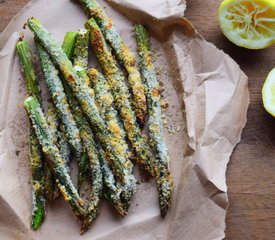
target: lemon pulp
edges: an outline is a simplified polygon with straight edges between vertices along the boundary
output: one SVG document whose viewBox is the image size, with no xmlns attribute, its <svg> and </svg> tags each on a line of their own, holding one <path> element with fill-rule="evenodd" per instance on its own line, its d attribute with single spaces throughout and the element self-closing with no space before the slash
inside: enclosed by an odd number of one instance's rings
<svg viewBox="0 0 275 240">
<path fill-rule="evenodd" d="M 272 71 L 271 71 L 266 79 L 262 89 L 262 96 L 264 108 L 265 108 L 267 112 L 268 112 L 273 116 L 275 116 L 275 69 L 274 67 Z"/>
<path fill-rule="evenodd" d="M 220 26 L 223 32 L 228 39 L 237 45 L 240 46 L 252 49 L 260 49 L 269 46 L 275 42 L 275 0 L 224 0 L 219 9 L 219 18 Z"/>
</svg>

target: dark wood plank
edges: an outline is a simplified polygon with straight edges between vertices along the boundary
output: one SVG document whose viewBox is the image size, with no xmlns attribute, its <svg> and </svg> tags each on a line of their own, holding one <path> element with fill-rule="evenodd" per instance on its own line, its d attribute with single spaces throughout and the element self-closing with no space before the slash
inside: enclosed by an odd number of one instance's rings
<svg viewBox="0 0 275 240">
<path fill-rule="evenodd" d="M 0 0 L 0 31 L 1 33 L 10 21 L 22 7 L 26 5 L 29 1 L 30 0 Z"/>
<path fill-rule="evenodd" d="M 186 15 L 201 35 L 207 40 L 214 43 L 217 47 L 223 50 L 235 60 L 249 77 L 249 86 L 251 101 L 248 113 L 248 121 L 243 133 L 242 140 L 235 150 L 228 165 L 227 178 L 229 198 L 230 204 L 226 220 L 226 240 L 275 240 L 275 123 L 275 119 L 267 114 L 262 107 L 261 92 L 262 85 L 268 73 L 275 65 L 275 45 L 266 49 L 254 51 L 241 48 L 236 46 L 228 41 L 222 34 L 219 27 L 217 19 L 217 11 L 221 0 L 188 0 Z M 11 19 L 29 0 L 0 0 L 0 31 L 2 31 Z"/>
</svg>

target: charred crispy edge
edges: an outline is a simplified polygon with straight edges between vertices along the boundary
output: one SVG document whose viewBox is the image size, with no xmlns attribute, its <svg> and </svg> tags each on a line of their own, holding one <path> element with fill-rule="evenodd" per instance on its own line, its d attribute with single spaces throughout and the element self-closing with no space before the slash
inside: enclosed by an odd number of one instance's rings
<svg viewBox="0 0 275 240">
<path fill-rule="evenodd" d="M 114 173 L 120 182 L 125 183 L 125 169 L 122 164 L 121 157 L 118 152 L 115 151 L 112 146 L 112 140 L 109 134 L 109 131 L 104 121 L 100 116 L 97 108 L 94 101 L 94 92 L 83 84 L 83 79 L 80 78 L 77 72 L 73 67 L 71 63 L 55 39 L 48 32 L 41 24 L 37 19 L 32 18 L 27 21 L 28 26 L 51 56 L 54 61 L 58 65 L 66 80 L 69 84 L 81 105 L 83 110 L 87 116 L 89 120 L 100 137 L 101 142 L 104 148 L 110 152 L 110 162 L 114 165 L 112 165 Z"/>
<path fill-rule="evenodd" d="M 36 98 L 32 96 L 28 96 L 24 102 L 24 106 L 28 114 L 36 133 L 36 135 L 42 147 L 43 152 L 46 156 L 58 182 L 59 189 L 67 202 L 68 200 L 71 205 L 72 209 L 77 217 L 81 220 L 83 220 L 85 215 L 85 211 L 83 205 L 83 200 L 79 196 L 71 180 L 66 168 L 64 160 L 61 156 L 59 150 L 55 144 L 51 131 L 46 121 L 46 119 L 38 102 Z"/>
<path fill-rule="evenodd" d="M 106 15 L 99 5 L 95 0 L 79 0 L 84 8 L 90 16 L 94 18 L 100 27 L 103 34 L 105 38 L 110 45 L 114 51 L 120 62 L 126 70 L 128 75 L 129 83 L 132 92 L 133 98 L 133 103 L 137 117 L 138 121 L 142 124 L 144 123 L 144 119 L 147 111 L 146 99 L 145 94 L 145 88 L 142 82 L 140 74 L 136 66 L 136 62 L 133 55 L 120 36 L 118 32 L 114 26 L 111 19 Z"/>
<path fill-rule="evenodd" d="M 46 205 L 44 195 L 45 182 L 43 162 L 43 156 L 41 147 L 35 134 L 34 130 L 30 124 L 29 126 L 29 143 L 30 145 L 29 150 L 29 154 L 30 166 L 32 174 L 32 197 L 33 201 L 32 220 L 31 224 L 33 229 L 38 229 L 43 222 L 46 214 Z M 40 100 L 41 98 L 37 75 L 36 75 L 32 61 L 32 55 L 29 47 L 27 42 L 21 38 L 18 42 L 16 46 L 23 72 L 26 82 L 28 93 L 34 95 Z"/>
<path fill-rule="evenodd" d="M 124 80 L 123 74 L 116 65 L 116 62 L 108 48 L 104 38 L 97 24 L 92 17 L 90 20 L 86 22 L 85 27 L 91 31 L 91 37 L 90 37 L 93 49 L 95 53 L 98 58 L 106 77 L 114 98 L 115 107 L 119 112 L 125 129 L 127 133 L 127 136 L 134 150 L 136 155 L 136 160 L 138 164 L 148 172 L 152 176 L 154 176 L 154 171 L 150 161 L 151 156 L 150 153 L 149 148 L 146 142 L 142 137 L 141 131 L 137 123 L 135 114 L 132 109 L 131 104 L 128 98 L 129 94 L 128 88 Z"/>
<path fill-rule="evenodd" d="M 138 24 L 135 28 L 136 38 L 140 57 L 140 61 L 141 71 L 144 81 L 146 85 L 146 92 L 148 101 L 149 123 L 149 128 L 150 142 L 155 153 L 156 157 L 155 168 L 157 181 L 157 185 L 159 190 L 159 200 L 161 213 L 162 217 L 166 215 L 167 211 L 171 204 L 171 198 L 173 186 L 173 181 L 168 164 L 169 160 L 167 149 L 165 142 L 164 129 L 161 114 L 161 103 L 160 88 L 154 69 L 152 62 L 151 55 L 149 37 L 144 27 Z"/>
</svg>

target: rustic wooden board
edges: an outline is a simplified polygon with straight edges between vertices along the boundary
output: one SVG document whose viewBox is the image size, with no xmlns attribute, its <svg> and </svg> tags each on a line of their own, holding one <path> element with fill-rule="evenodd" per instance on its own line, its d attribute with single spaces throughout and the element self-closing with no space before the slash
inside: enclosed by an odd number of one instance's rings
<svg viewBox="0 0 275 240">
<path fill-rule="evenodd" d="M 219 28 L 217 18 L 217 10 L 222 0 L 189 0 L 187 6 L 186 17 L 190 20 L 201 35 L 207 40 L 214 43 L 217 47 L 223 50 L 227 53 L 240 65 L 242 69 L 249 77 L 249 86 L 251 101 L 248 113 L 248 121 L 243 133 L 242 140 L 235 150 L 228 165 L 227 180 L 229 191 L 229 200 L 230 204 L 226 220 L 226 240 L 275 240 L 275 123 L 275 119 L 268 115 L 264 110 L 262 106 L 261 95 L 261 88 L 264 80 L 268 73 L 275 65 L 275 46 L 262 50 L 255 51 L 239 48 L 228 41 L 222 34 Z M 0 0 L 0 33 L 11 19 L 29 0 Z"/>
</svg>

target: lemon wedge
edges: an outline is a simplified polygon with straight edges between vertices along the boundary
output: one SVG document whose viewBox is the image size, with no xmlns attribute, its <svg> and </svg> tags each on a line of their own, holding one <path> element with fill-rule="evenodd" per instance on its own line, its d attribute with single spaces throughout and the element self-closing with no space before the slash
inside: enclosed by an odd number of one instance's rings
<svg viewBox="0 0 275 240">
<path fill-rule="evenodd" d="M 227 38 L 235 44 L 239 46 L 251 49 L 261 49 L 269 46 L 275 43 L 275 0 L 224 0 L 220 6 L 218 13 L 220 26 L 222 31 Z"/>
<path fill-rule="evenodd" d="M 268 113 L 269 113 L 273 116 L 275 116 L 275 69 L 274 67 L 272 71 L 271 71 L 266 79 L 262 89 L 262 95 L 263 103 L 264 107 Z"/>
</svg>

